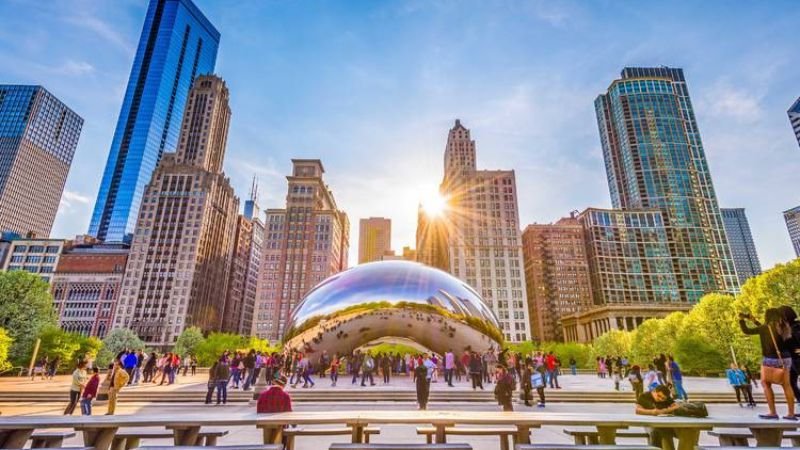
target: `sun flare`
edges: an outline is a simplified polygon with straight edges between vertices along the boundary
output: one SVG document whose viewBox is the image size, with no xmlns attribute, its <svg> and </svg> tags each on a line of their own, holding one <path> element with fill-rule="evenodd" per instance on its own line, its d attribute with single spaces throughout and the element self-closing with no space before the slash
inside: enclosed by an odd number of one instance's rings
<svg viewBox="0 0 800 450">
<path fill-rule="evenodd" d="M 421 201 L 422 207 L 426 214 L 433 217 L 438 217 L 444 215 L 448 207 L 448 203 L 446 198 L 438 192 L 434 192 L 425 196 Z"/>
</svg>

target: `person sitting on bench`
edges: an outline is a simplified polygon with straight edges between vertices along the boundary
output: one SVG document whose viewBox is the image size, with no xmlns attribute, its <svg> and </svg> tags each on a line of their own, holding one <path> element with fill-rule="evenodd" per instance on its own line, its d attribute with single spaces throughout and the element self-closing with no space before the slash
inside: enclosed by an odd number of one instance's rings
<svg viewBox="0 0 800 450">
<path fill-rule="evenodd" d="M 651 391 L 641 394 L 637 399 L 635 413 L 641 415 L 648 415 L 655 416 L 671 414 L 679 408 L 679 406 L 670 395 L 670 391 L 668 387 L 663 385 L 658 385 Z M 655 429 L 651 434 L 651 445 L 662 447 L 661 442 L 664 439 L 673 439 L 675 436 L 673 430 Z"/>
</svg>

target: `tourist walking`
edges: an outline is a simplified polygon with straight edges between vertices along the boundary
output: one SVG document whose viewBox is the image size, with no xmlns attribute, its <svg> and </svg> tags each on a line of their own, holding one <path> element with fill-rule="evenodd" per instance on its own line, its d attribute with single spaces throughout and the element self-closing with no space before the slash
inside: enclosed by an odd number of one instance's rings
<svg viewBox="0 0 800 450">
<path fill-rule="evenodd" d="M 739 406 L 743 408 L 742 399 L 746 402 L 748 407 L 755 407 L 756 404 L 753 398 L 751 384 L 748 382 L 747 377 L 743 371 L 738 367 L 736 363 L 731 363 L 730 368 L 726 370 L 726 376 L 729 383 L 734 389 Z"/>
<path fill-rule="evenodd" d="M 64 415 L 72 415 L 79 401 L 81 392 L 87 382 L 86 363 L 85 361 L 80 361 L 72 374 L 72 378 L 69 395 L 69 402 L 64 412 Z"/>
<path fill-rule="evenodd" d="M 48 365 L 47 370 L 47 379 L 52 380 L 57 372 L 60 362 L 60 357 L 57 356 L 51 360 Z"/>
<path fill-rule="evenodd" d="M 416 392 L 418 406 L 420 410 L 426 410 L 430 392 L 430 376 L 428 368 L 425 364 L 418 364 L 414 369 L 414 377 Z"/>
<path fill-rule="evenodd" d="M 760 414 L 759 417 L 766 419 L 779 419 L 776 410 L 774 393 L 772 388 L 773 384 L 782 386 L 787 403 L 788 414 L 783 417 L 787 420 L 798 420 L 795 416 L 795 402 L 794 393 L 790 385 L 790 373 L 792 362 L 790 345 L 792 340 L 791 327 L 785 320 L 779 309 L 775 308 L 768 308 L 765 314 L 765 324 L 759 323 L 752 314 L 741 314 L 739 324 L 743 333 L 750 335 L 758 335 L 760 339 L 762 357 L 761 378 L 769 410 L 769 414 Z M 755 327 L 747 326 L 746 320 L 753 322 Z"/>
<path fill-rule="evenodd" d="M 334 387 L 336 386 L 339 376 L 340 358 L 338 354 L 339 353 L 335 353 L 331 360 L 330 365 L 330 378 L 332 383 L 331 386 Z"/>
<path fill-rule="evenodd" d="M 484 390 L 482 373 L 483 367 L 482 359 L 477 352 L 473 352 L 470 358 L 469 363 L 469 369 L 470 375 L 472 382 L 472 389 L 475 390 L 479 387 L 482 390 Z"/>
<path fill-rule="evenodd" d="M 668 355 L 668 366 L 669 376 L 672 382 L 674 391 L 676 395 L 676 399 L 688 401 L 688 395 L 685 390 L 683 386 L 683 381 L 682 374 L 681 370 L 679 366 L 672 355 Z"/>
<path fill-rule="evenodd" d="M 545 359 L 545 363 L 547 368 L 547 381 L 550 388 L 561 389 L 558 382 L 558 368 L 557 359 L 551 350 L 548 354 Z"/>
<path fill-rule="evenodd" d="M 124 366 L 124 370 L 128 373 L 128 384 L 132 384 L 134 380 L 134 373 L 138 360 L 135 352 L 131 351 L 124 356 L 124 359 L 121 360 Z"/>
<path fill-rule="evenodd" d="M 121 362 L 119 360 L 115 360 L 110 379 L 110 384 L 108 392 L 108 404 L 107 415 L 114 415 L 119 393 L 122 388 L 128 384 L 130 378 L 126 370 L 122 366 Z"/>
<path fill-rule="evenodd" d="M 198 362 L 196 355 L 192 355 L 191 358 L 190 368 L 191 370 L 191 376 L 195 376 Z"/>
<path fill-rule="evenodd" d="M 532 398 L 532 377 L 533 373 L 532 366 L 533 362 L 530 358 L 526 359 L 522 372 L 520 383 L 520 387 L 525 406 L 532 406 L 531 402 Z"/>
<path fill-rule="evenodd" d="M 544 366 L 540 365 L 535 368 L 531 375 L 531 386 L 536 389 L 539 400 L 537 407 L 541 408 L 545 408 L 545 393 L 544 370 Z"/>
<path fill-rule="evenodd" d="M 385 385 L 390 383 L 390 378 L 392 370 L 392 357 L 388 354 L 383 354 L 380 360 L 381 369 L 383 378 L 383 382 Z"/>
<path fill-rule="evenodd" d="M 361 367 L 362 374 L 361 379 L 361 385 L 362 387 L 366 386 L 365 382 L 368 377 L 371 386 L 375 386 L 373 375 L 373 372 L 375 368 L 375 363 L 373 357 L 367 352 L 364 356 L 363 361 Z"/>
<path fill-rule="evenodd" d="M 82 415 L 92 415 L 92 403 L 98 392 L 100 382 L 99 371 L 97 367 L 92 368 L 92 374 L 85 386 L 80 403 Z"/>
<path fill-rule="evenodd" d="M 214 391 L 216 390 L 217 382 L 217 369 L 220 361 L 215 361 L 209 369 L 208 373 L 209 375 L 207 383 L 207 391 L 205 400 L 205 404 L 211 404 Z"/>
<path fill-rule="evenodd" d="M 782 306 L 779 309 L 785 321 L 789 327 L 791 335 L 790 339 L 787 343 L 790 351 L 792 362 L 790 369 L 790 382 L 796 401 L 800 401 L 800 387 L 798 387 L 798 377 L 800 373 L 800 348 L 800 323 L 794 309 L 789 306 Z"/>
<path fill-rule="evenodd" d="M 504 366 L 498 364 L 496 367 L 496 383 L 494 391 L 495 398 L 500 406 L 502 406 L 503 411 L 513 411 L 512 400 L 513 397 L 514 383 L 513 379 Z"/>
<path fill-rule="evenodd" d="M 449 387 L 454 387 L 453 382 L 453 378 L 455 366 L 455 357 L 451 349 L 445 353 L 444 362 L 444 379 Z"/>
<path fill-rule="evenodd" d="M 574 357 L 570 357 L 569 363 L 572 376 L 577 375 L 577 363 Z"/>
<path fill-rule="evenodd" d="M 230 375 L 230 370 L 228 364 L 224 361 L 220 361 L 217 365 L 215 378 L 216 384 L 216 404 L 218 405 L 227 403 L 227 386 Z"/>
</svg>

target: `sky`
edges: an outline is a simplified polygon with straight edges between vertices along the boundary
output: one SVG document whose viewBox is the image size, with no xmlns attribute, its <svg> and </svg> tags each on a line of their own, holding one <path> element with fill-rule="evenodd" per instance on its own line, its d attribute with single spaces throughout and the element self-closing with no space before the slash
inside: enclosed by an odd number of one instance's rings
<svg viewBox="0 0 800 450">
<path fill-rule="evenodd" d="M 240 198 L 246 198 L 253 175 L 259 178 L 262 208 L 283 208 L 291 158 L 321 158 L 326 169 L 325 180 L 351 221 L 350 263 L 357 262 L 358 219 L 373 216 L 392 218 L 392 247 L 414 246 L 417 204 L 434 193 L 441 179 L 447 131 L 459 117 L 477 144 L 479 168 L 516 170 L 521 225 L 552 222 L 576 209 L 611 206 L 593 104 L 625 66 L 668 66 L 684 68 L 720 206 L 746 208 L 763 269 L 794 257 L 781 212 L 800 204 L 800 151 L 785 112 L 800 94 L 796 29 L 800 19 L 798 1 L 503 1 L 499 0 L 317 1 L 195 0 L 222 34 L 216 70 L 230 88 L 233 115 L 224 167 Z M 0 83 L 42 84 L 86 120 L 52 233 L 57 238 L 86 233 L 142 26 L 148 0 L 0 0 Z"/>
</svg>

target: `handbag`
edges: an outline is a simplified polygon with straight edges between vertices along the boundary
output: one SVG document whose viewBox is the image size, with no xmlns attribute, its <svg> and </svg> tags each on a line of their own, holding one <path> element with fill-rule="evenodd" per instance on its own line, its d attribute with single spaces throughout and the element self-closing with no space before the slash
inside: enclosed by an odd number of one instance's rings
<svg viewBox="0 0 800 450">
<path fill-rule="evenodd" d="M 774 347 L 775 347 L 777 358 L 780 362 L 780 367 L 771 367 L 762 365 L 761 370 L 762 374 L 762 382 L 765 382 L 773 384 L 783 385 L 786 378 L 786 370 L 780 350 L 778 346 L 771 328 L 769 325 L 765 325 L 768 329 Z"/>
</svg>

